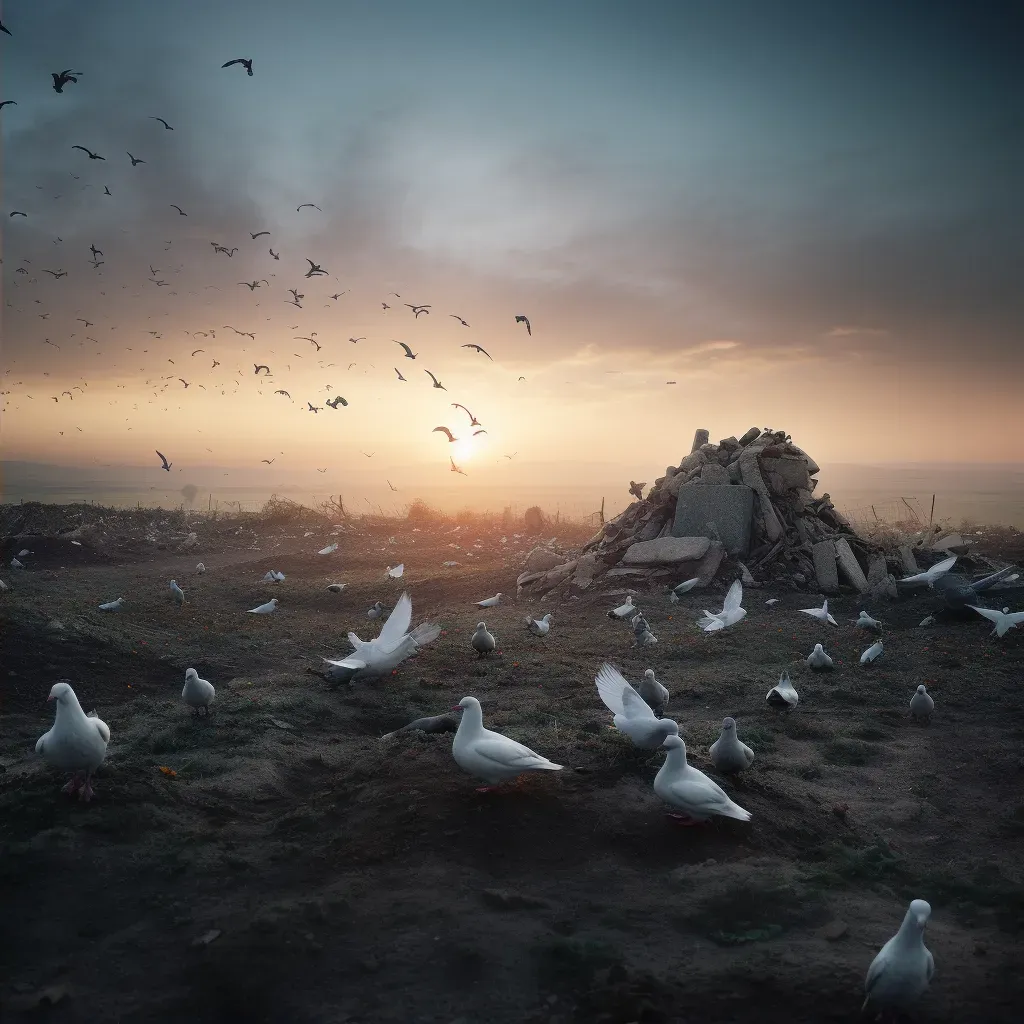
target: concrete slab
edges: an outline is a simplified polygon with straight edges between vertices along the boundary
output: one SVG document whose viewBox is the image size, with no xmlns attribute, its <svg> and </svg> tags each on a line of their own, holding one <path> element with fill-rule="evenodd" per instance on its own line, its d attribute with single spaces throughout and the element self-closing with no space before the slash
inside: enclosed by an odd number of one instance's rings
<svg viewBox="0 0 1024 1024">
<path fill-rule="evenodd" d="M 707 536 L 674 536 L 633 543 L 625 552 L 621 564 L 637 566 L 680 563 L 700 560 L 708 552 L 711 542 Z"/>
<path fill-rule="evenodd" d="M 748 554 L 750 544 L 754 503 L 754 490 L 744 484 L 706 485 L 682 487 L 679 492 L 672 532 L 675 537 L 707 536 L 713 523 L 728 555 L 744 557 Z"/>
<path fill-rule="evenodd" d="M 839 583 L 836 550 L 834 544 L 831 540 L 823 540 L 812 545 L 811 550 L 817 584 L 821 592 L 825 594 L 831 594 L 838 591 Z"/>
</svg>

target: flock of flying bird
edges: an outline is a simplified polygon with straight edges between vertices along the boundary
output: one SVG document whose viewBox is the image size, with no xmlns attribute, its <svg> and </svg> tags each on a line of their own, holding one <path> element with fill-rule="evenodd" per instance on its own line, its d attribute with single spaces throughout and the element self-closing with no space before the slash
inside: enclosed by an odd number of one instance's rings
<svg viewBox="0 0 1024 1024">
<path fill-rule="evenodd" d="M 195 375 L 189 373 L 189 380 L 176 372 L 145 380 L 146 385 L 154 387 L 153 396 L 158 399 L 173 385 L 180 384 L 183 392 L 193 386 L 204 391 L 210 390 L 207 385 L 195 379 Z M 22 257 L 13 275 L 14 297 L 8 299 L 6 306 L 25 311 L 15 305 L 15 299 L 20 299 L 29 286 L 37 284 L 40 279 L 34 275 L 33 261 Z M 327 408 L 333 411 L 349 406 L 349 400 L 338 393 L 326 398 L 304 399 L 306 412 L 317 414 Z M 257 342 L 257 331 L 243 330 L 228 324 L 219 328 L 213 327 L 185 333 L 192 339 L 217 339 L 217 330 L 231 331 L 237 336 Z M 51 74 L 55 93 L 62 94 L 69 85 L 79 86 L 80 80 L 88 81 L 88 75 L 72 68 Z M 277 275 L 268 271 L 266 276 L 238 282 L 236 287 L 247 287 L 252 295 L 263 288 L 272 289 L 271 279 Z M 330 271 L 320 263 L 306 257 L 308 267 L 302 275 L 306 281 L 330 276 Z M 69 149 L 82 152 L 91 165 L 104 166 L 108 159 L 96 150 L 77 143 Z M 150 262 L 148 281 L 158 289 L 172 288 L 168 295 L 178 295 L 171 282 L 159 276 L 161 271 Z M 88 263 L 101 279 L 104 273 L 99 269 L 106 264 L 104 249 L 92 244 Z M 270 361 L 253 363 L 253 376 L 263 380 L 278 381 Z M 74 400 L 76 390 L 84 395 L 89 383 L 82 378 L 83 382 L 49 397 L 59 405 L 65 397 L 70 401 Z M 314 329 L 303 335 L 293 335 L 293 339 L 309 342 L 316 353 L 320 353 L 326 343 Z M 214 256 L 222 255 L 231 260 L 239 251 L 239 246 L 223 244 L 219 241 L 210 241 Z M 422 316 L 430 316 L 433 311 L 432 304 L 403 302 L 417 322 Z M 470 418 L 469 429 L 475 428 L 470 436 L 477 437 L 487 433 L 478 419 L 461 403 L 451 403 L 452 407 L 466 411 Z M 297 287 L 287 289 L 288 298 L 282 300 L 301 311 L 306 294 Z M 236 58 L 223 63 L 222 68 L 227 69 L 237 66 L 242 67 L 251 78 L 254 74 L 253 61 L 249 58 Z M 422 353 L 414 351 L 410 344 L 396 339 L 391 340 L 402 350 L 402 358 L 416 361 Z M 494 362 L 492 355 L 480 344 L 469 342 L 459 346 Z M 69 271 L 60 266 L 56 269 L 40 268 L 40 272 L 52 276 L 54 283 L 69 277 Z M 424 367 L 423 371 L 434 390 L 447 391 L 446 385 L 429 369 Z M 144 167 L 149 161 L 126 149 L 126 154 L 132 168 Z M 101 314 L 92 312 L 87 316 L 79 317 L 78 321 L 87 329 L 94 327 Z M 233 394 L 238 394 L 246 373 L 237 367 L 232 381 L 234 388 Z M 532 336 L 532 324 L 526 314 L 515 315 L 515 322 L 524 326 L 528 335 Z M 151 115 L 147 118 L 159 123 L 163 131 L 175 131 L 175 127 L 162 117 Z M 433 431 L 443 433 L 451 443 L 458 440 L 450 426 L 439 426 Z M 290 390 L 286 386 L 273 390 L 273 394 L 294 403 Z M 249 231 L 250 240 L 254 242 L 262 237 L 272 235 L 269 230 Z M 295 207 L 297 214 L 306 208 L 323 212 L 316 203 L 306 202 Z M 283 255 L 271 245 L 268 250 L 268 258 L 275 262 L 281 261 Z M 469 322 L 462 315 L 451 313 L 447 316 L 456 320 L 461 327 L 470 328 Z M 167 209 L 174 209 L 179 217 L 187 217 L 189 213 L 178 204 L 168 203 Z M 349 291 L 339 289 L 325 296 L 335 303 Z M 465 476 L 464 470 L 456 464 L 454 457 L 449 456 L 450 471 Z M 33 304 L 43 305 L 46 300 L 58 297 L 52 290 L 43 298 L 33 297 Z M 410 381 L 397 366 L 393 366 L 395 382 Z M 213 382 L 208 379 L 211 388 L 219 387 L 221 395 L 227 394 L 225 381 Z M 162 331 L 152 330 L 147 332 L 153 340 L 150 345 L 164 338 Z M 19 209 L 10 211 L 9 218 L 20 217 L 28 219 L 29 213 Z M 324 371 L 337 365 L 320 358 L 317 365 Z M 191 349 L 190 360 L 207 353 L 205 348 Z M 161 454 L 161 469 L 169 471 L 172 463 Z M 385 314 L 393 308 L 386 298 L 381 304 L 381 313 Z M 211 357 L 212 363 L 208 370 L 213 371 L 222 365 L 221 360 Z M 349 337 L 349 342 L 354 345 L 367 341 L 366 337 Z M 42 342 L 60 351 L 60 345 L 46 337 Z M 0 108 L 18 105 L 16 100 L 2 100 Z M 35 314 L 45 322 L 51 315 L 50 310 Z M 99 339 L 86 335 L 84 340 L 100 346 Z M 108 185 L 104 185 L 103 196 L 114 196 Z M 323 385 L 325 395 L 335 390 L 331 384 Z M 11 388 L 24 383 L 19 381 L 2 392 L 7 395 L 12 393 Z M 170 238 L 165 244 L 165 252 L 173 247 L 174 241 Z M 387 298 L 403 298 L 398 292 L 391 292 Z M 167 355 L 167 362 L 176 366 L 175 359 Z M 58 237 L 53 243 L 58 246 L 64 241 Z M 81 177 L 72 170 L 71 175 L 77 180 Z M 349 372 L 358 363 L 348 363 Z M 218 285 L 206 285 L 206 287 L 220 290 Z M 141 353 L 149 355 L 151 350 L 144 348 Z M 293 330 L 298 328 L 299 324 L 287 325 Z M 135 353 L 134 347 L 126 347 L 126 351 Z M 299 359 L 304 358 L 296 351 L 293 356 Z M 106 296 L 106 290 L 101 290 L 99 295 Z M 102 354 L 102 349 L 96 348 L 96 354 Z M 287 369 L 291 372 L 292 366 L 288 362 Z M 68 339 L 77 337 L 72 332 Z M 274 460 L 264 460 L 268 465 Z M 85 342 L 80 340 L 79 345 L 84 346 Z M 524 381 L 526 377 L 519 377 L 519 381 Z M 173 272 L 182 272 L 180 267 Z M 116 330 L 116 324 L 109 329 Z M 264 393 L 257 389 L 259 396 Z M 83 189 L 92 187 L 86 184 Z"/>
</svg>

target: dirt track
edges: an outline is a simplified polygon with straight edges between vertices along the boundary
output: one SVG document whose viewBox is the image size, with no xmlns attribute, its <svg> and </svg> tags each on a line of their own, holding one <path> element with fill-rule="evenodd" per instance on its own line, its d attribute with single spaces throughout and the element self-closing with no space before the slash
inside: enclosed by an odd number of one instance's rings
<svg viewBox="0 0 1024 1024">
<path fill-rule="evenodd" d="M 438 534 L 391 526 L 389 533 L 342 536 L 335 556 L 312 555 L 329 537 L 294 531 L 183 554 L 131 550 L 116 556 L 55 539 L 37 544 L 25 570 L 1 573 L 12 589 L 0 595 L 0 841 L 0 1009 L 4 1020 L 36 1019 L 50 992 L 49 1022 L 449 1022 L 503 1024 L 858 1021 L 865 969 L 915 896 L 934 906 L 926 935 L 938 972 L 917 1019 L 930 1022 L 1016 1021 L 1024 992 L 1019 956 L 1024 914 L 1024 803 L 1022 797 L 1024 629 L 997 640 L 977 617 L 919 628 L 931 605 L 926 596 L 868 610 L 885 621 L 885 655 L 868 669 L 856 662 L 872 638 L 850 624 L 861 604 L 853 595 L 831 602 L 838 630 L 794 613 L 818 596 L 747 588 L 748 619 L 716 636 L 704 636 L 692 625 L 702 607 L 721 606 L 722 585 L 671 606 L 662 595 L 639 599 L 661 642 L 639 653 L 628 629 L 604 617 L 612 598 L 597 595 L 555 606 L 516 605 L 514 580 L 529 542 L 473 530 Z M 681 830 L 668 822 L 650 786 L 662 755 L 643 756 L 612 730 L 592 680 L 606 658 L 634 680 L 651 666 L 673 693 L 667 713 L 680 721 L 693 764 L 709 772 L 706 750 L 727 713 L 757 755 L 752 770 L 726 788 L 754 819 Z M 486 722 L 567 766 L 499 794 L 480 796 L 450 758 L 450 735 L 378 738 L 415 717 L 442 712 L 469 692 L 482 700 Z M 307 668 L 347 650 L 346 631 L 370 635 L 365 608 L 398 592 L 382 574 L 403 559 L 416 621 L 439 621 L 446 633 L 385 682 L 331 690 Z M 112 729 L 94 804 L 82 805 L 60 794 L 61 777 L 33 755 L 34 741 L 53 721 L 46 693 L 63 676 Z M 217 685 L 214 715 L 192 720 L 179 698 L 187 666 Z M 763 696 L 788 667 L 802 701 L 788 718 L 767 711 Z M 907 720 L 909 696 L 923 680 L 937 701 L 930 727 Z M 500 655 L 478 662 L 467 641 L 481 616 L 498 638 Z M 831 675 L 813 674 L 800 661 L 819 640 L 838 663 Z M 525 633 L 523 615 L 554 612 L 552 633 L 541 640 Z M 484 616 L 470 603 L 500 590 L 509 598 Z M 174 577 L 189 597 L 181 613 L 171 605 L 166 582 Z M 243 612 L 274 595 L 280 613 L 261 618 Z M 123 593 L 126 610 L 107 616 L 94 607 Z M 270 567 L 288 575 L 277 587 L 259 582 Z M 350 584 L 340 597 L 323 589 L 334 580 Z"/>
</svg>

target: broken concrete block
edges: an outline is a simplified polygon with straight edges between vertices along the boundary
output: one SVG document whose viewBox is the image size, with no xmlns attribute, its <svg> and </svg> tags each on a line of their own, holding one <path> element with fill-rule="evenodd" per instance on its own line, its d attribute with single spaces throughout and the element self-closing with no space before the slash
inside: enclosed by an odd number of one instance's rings
<svg viewBox="0 0 1024 1024">
<path fill-rule="evenodd" d="M 839 584 L 836 551 L 833 541 L 823 540 L 812 545 L 811 549 L 815 576 L 821 593 L 828 594 L 837 592 Z"/>
<path fill-rule="evenodd" d="M 542 547 L 535 547 L 529 553 L 524 564 L 523 573 L 543 572 L 562 564 L 565 560 L 565 556 L 557 553 L 548 548 Z"/>
<path fill-rule="evenodd" d="M 836 554 L 839 566 L 848 580 L 859 592 L 863 593 L 869 590 L 867 580 L 848 542 L 845 537 L 841 537 L 835 543 Z"/>
<path fill-rule="evenodd" d="M 702 468 L 698 479 L 701 484 L 708 485 L 726 485 L 730 483 L 729 474 L 728 470 L 717 463 L 709 463 Z"/>
<path fill-rule="evenodd" d="M 660 513 L 651 517 L 637 536 L 637 541 L 646 541 L 656 539 L 660 534 L 665 520 Z"/>
<path fill-rule="evenodd" d="M 760 468 L 767 478 L 777 478 L 782 486 L 773 483 L 772 490 L 780 493 L 789 490 L 799 489 L 810 490 L 810 479 L 806 462 L 801 458 L 773 458 L 763 457 L 760 462 Z"/>
<path fill-rule="evenodd" d="M 708 430 L 704 429 L 698 429 L 695 434 L 691 449 L 691 453 L 696 451 L 703 445 L 709 441 L 710 434 Z"/>
<path fill-rule="evenodd" d="M 575 574 L 574 574 L 572 583 L 581 589 L 585 589 L 590 586 L 600 566 L 600 562 L 595 554 L 582 555 L 577 561 Z"/>
<path fill-rule="evenodd" d="M 783 537 L 783 529 L 771 503 L 771 498 L 766 485 L 761 475 L 756 454 L 752 449 L 747 448 L 740 457 L 739 462 L 742 482 L 752 489 L 757 496 L 760 510 L 764 521 L 766 537 L 773 542 Z"/>
<path fill-rule="evenodd" d="M 754 493 L 752 489 L 742 484 L 687 486 L 679 491 L 672 532 L 675 537 L 708 536 L 712 522 L 728 554 L 746 557 L 750 543 L 753 519 Z"/>
<path fill-rule="evenodd" d="M 871 557 L 869 561 L 867 576 L 866 576 L 869 586 L 873 586 L 885 578 L 888 574 L 888 568 L 884 554 L 878 553 Z"/>
<path fill-rule="evenodd" d="M 790 451 L 803 458 L 806 463 L 809 474 L 812 476 L 820 472 L 820 468 L 816 462 L 811 458 L 800 448 L 790 443 L 789 447 Z"/>
<path fill-rule="evenodd" d="M 725 548 L 720 542 L 714 541 L 709 545 L 708 551 L 692 571 L 692 575 L 687 574 L 689 578 L 697 577 L 700 581 L 700 586 L 706 586 L 712 582 L 726 556 Z"/>
<path fill-rule="evenodd" d="M 918 566 L 912 549 L 910 545 L 901 545 L 899 548 L 899 555 L 906 575 L 916 575 L 921 571 Z"/>
<path fill-rule="evenodd" d="M 733 461 L 728 465 L 727 470 L 729 478 L 729 482 L 732 484 L 738 484 L 742 483 L 741 471 L 737 461 Z"/>
<path fill-rule="evenodd" d="M 705 536 L 674 536 L 665 538 L 636 542 L 627 549 L 622 559 L 622 565 L 643 565 L 669 564 L 700 560 L 707 552 L 712 542 Z"/>
<path fill-rule="evenodd" d="M 741 447 L 745 447 L 760 436 L 762 432 L 760 428 L 752 427 L 740 437 L 738 442 Z"/>
</svg>

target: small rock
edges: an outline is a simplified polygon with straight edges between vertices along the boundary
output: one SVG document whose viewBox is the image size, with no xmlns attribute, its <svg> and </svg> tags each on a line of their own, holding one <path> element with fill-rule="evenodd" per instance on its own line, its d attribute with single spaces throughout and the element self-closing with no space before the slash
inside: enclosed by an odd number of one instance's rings
<svg viewBox="0 0 1024 1024">
<path fill-rule="evenodd" d="M 824 926 L 821 933 L 824 938 L 829 941 L 835 941 L 845 937 L 848 933 L 848 925 L 843 921 L 839 920 L 835 920 Z"/>
<path fill-rule="evenodd" d="M 192 941 L 192 946 L 207 946 L 220 937 L 222 931 L 218 929 L 210 929 Z"/>
<path fill-rule="evenodd" d="M 481 894 L 483 901 L 490 906 L 499 909 L 507 910 L 522 909 L 543 909 L 548 908 L 552 905 L 545 899 L 503 889 L 484 889 Z"/>
</svg>

